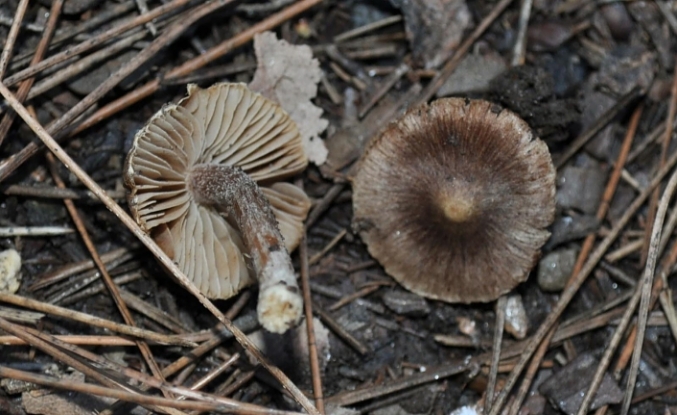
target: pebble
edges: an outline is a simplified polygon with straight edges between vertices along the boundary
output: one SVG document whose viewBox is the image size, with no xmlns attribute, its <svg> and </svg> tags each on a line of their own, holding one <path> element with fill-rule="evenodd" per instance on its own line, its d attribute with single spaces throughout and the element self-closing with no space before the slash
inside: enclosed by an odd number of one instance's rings
<svg viewBox="0 0 677 415">
<path fill-rule="evenodd" d="M 525 338 L 528 331 L 528 320 L 524 306 L 520 295 L 510 295 L 507 300 L 506 307 L 505 330 L 516 338 L 520 340 Z"/>
<path fill-rule="evenodd" d="M 496 53 L 489 53 L 485 54 L 471 54 L 464 58 L 459 64 L 457 68 L 437 92 L 438 97 L 486 92 L 489 89 L 491 80 L 506 70 L 507 66 L 502 57 Z"/>
<path fill-rule="evenodd" d="M 607 171 L 597 166 L 586 167 L 570 166 L 566 166 L 557 180 L 559 186 L 556 197 L 558 206 L 563 209 L 575 209 L 587 214 L 594 214 L 597 210 L 605 187 L 607 175 Z"/>
<path fill-rule="evenodd" d="M 539 266 L 537 279 L 541 289 L 548 292 L 554 292 L 561 291 L 565 286 L 573 270 L 577 256 L 577 251 L 574 249 L 564 249 L 551 252 L 540 261 Z"/>
</svg>

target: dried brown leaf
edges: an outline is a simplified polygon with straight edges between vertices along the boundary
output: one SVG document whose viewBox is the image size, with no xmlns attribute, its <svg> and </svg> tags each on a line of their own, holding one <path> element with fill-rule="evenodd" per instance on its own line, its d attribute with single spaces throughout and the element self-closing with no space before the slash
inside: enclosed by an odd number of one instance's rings
<svg viewBox="0 0 677 415">
<path fill-rule="evenodd" d="M 284 109 L 297 124 L 304 141 L 304 146 L 309 160 L 317 165 L 323 164 L 327 157 L 327 150 L 319 135 L 328 127 L 328 121 L 321 117 L 323 110 L 312 103 L 311 99 L 315 97 L 317 92 L 317 83 L 321 80 L 322 74 L 318 60 L 313 57 L 310 47 L 303 45 L 292 45 L 284 40 L 278 40 L 273 32 L 265 32 L 254 36 L 254 45 L 258 66 L 249 88 L 280 104 Z"/>
</svg>

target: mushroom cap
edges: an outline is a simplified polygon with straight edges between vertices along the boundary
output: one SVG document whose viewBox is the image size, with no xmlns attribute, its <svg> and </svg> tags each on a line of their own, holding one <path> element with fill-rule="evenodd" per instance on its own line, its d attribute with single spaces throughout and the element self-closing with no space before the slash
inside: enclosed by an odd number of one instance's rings
<svg viewBox="0 0 677 415">
<path fill-rule="evenodd" d="M 305 170 L 307 160 L 297 126 L 279 105 L 250 90 L 244 84 L 218 83 L 204 90 L 192 84 L 188 86 L 188 96 L 177 103 L 165 105 L 136 135 L 125 165 L 125 181 L 130 189 L 129 202 L 131 213 L 141 228 L 150 233 L 161 247 L 208 298 L 229 298 L 254 281 L 255 277 L 245 258 L 243 241 L 234 225 L 210 207 L 198 204 L 193 198 L 186 181 L 193 166 L 200 164 L 218 164 L 239 167 L 258 183 L 271 204 L 288 251 L 295 249 L 301 238 L 304 220 L 310 207 L 309 199 L 303 191 L 292 184 L 275 182 Z"/>
<path fill-rule="evenodd" d="M 413 108 L 373 139 L 359 163 L 359 169 L 353 181 L 354 226 L 368 246 L 369 251 L 398 282 L 413 292 L 428 298 L 464 303 L 492 301 L 526 279 L 540 255 L 540 248 L 550 235 L 546 228 L 555 218 L 555 171 L 547 146 L 533 135 L 528 125 L 513 113 L 486 101 L 447 98 Z"/>
</svg>

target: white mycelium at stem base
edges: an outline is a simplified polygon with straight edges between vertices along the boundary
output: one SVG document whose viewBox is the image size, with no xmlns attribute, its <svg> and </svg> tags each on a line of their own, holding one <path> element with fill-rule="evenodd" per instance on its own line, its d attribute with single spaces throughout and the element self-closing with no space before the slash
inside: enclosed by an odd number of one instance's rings
<svg viewBox="0 0 677 415">
<path fill-rule="evenodd" d="M 303 302 L 290 259 L 274 215 L 269 203 L 255 182 L 238 167 L 211 164 L 202 164 L 193 167 L 188 182 L 189 189 L 198 203 L 211 206 L 227 216 L 240 231 L 245 246 L 251 259 L 259 284 L 259 296 L 257 311 L 259 321 L 265 329 L 277 333 L 282 333 L 297 323 L 301 317 Z"/>
</svg>

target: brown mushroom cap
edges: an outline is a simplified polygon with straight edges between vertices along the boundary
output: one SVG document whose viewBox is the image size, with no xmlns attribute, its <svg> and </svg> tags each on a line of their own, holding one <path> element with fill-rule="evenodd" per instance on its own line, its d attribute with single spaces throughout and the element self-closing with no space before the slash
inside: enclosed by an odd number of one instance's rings
<svg viewBox="0 0 677 415">
<path fill-rule="evenodd" d="M 539 250 L 549 237 L 546 227 L 553 221 L 555 208 L 555 172 L 547 146 L 533 135 L 528 125 L 513 113 L 485 101 L 447 98 L 413 108 L 374 139 L 362 157 L 353 185 L 354 225 L 367 245 L 370 253 L 384 266 L 385 270 L 406 288 L 422 296 L 446 301 L 467 303 L 492 301 L 526 279 L 539 256 Z"/>
<path fill-rule="evenodd" d="M 255 280 L 243 252 L 243 242 L 235 225 L 210 207 L 199 204 L 194 200 L 186 181 L 192 167 L 202 164 L 218 164 L 239 167 L 261 186 L 264 194 L 270 201 L 287 249 L 292 252 L 300 241 L 303 223 L 310 206 L 309 199 L 301 189 L 288 183 L 272 183 L 303 170 L 308 164 L 297 126 L 278 105 L 247 88 L 244 84 L 220 83 L 204 89 L 189 84 L 188 97 L 162 108 L 136 136 L 126 164 L 125 179 L 130 188 L 129 205 L 133 216 L 142 228 L 153 235 L 158 243 L 205 295 L 211 298 L 229 298 Z"/>
</svg>

